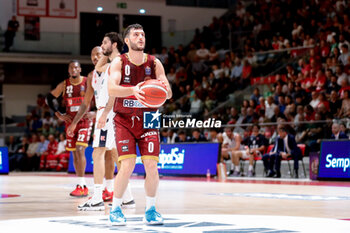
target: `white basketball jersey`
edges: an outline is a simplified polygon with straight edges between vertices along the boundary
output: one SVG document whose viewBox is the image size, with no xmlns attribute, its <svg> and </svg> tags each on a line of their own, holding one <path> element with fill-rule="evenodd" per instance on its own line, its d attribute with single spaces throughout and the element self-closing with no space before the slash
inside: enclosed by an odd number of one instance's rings
<svg viewBox="0 0 350 233">
<path fill-rule="evenodd" d="M 235 137 L 238 134 L 236 133 L 231 133 L 233 134 L 233 138 L 231 140 L 226 133 L 225 131 L 222 135 L 223 139 L 223 144 L 228 144 L 228 148 L 234 148 L 236 146 Z M 242 150 L 244 149 L 244 146 L 241 144 L 239 149 Z"/>
<path fill-rule="evenodd" d="M 94 90 L 94 93 L 96 105 L 96 108 L 99 109 L 105 107 L 107 103 L 109 98 L 108 91 L 108 72 L 104 72 L 100 74 L 95 70 L 93 71 L 92 86 Z M 106 71 L 108 71 L 110 65 L 109 65 Z"/>
</svg>

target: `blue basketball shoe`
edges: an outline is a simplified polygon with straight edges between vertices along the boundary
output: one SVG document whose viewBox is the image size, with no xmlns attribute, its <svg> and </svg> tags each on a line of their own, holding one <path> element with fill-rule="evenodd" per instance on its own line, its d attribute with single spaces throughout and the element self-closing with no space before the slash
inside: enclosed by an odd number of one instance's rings
<svg viewBox="0 0 350 233">
<path fill-rule="evenodd" d="M 160 213 L 157 212 L 154 206 L 151 206 L 145 213 L 145 215 L 143 219 L 143 222 L 148 225 L 162 225 L 163 223 L 163 219 Z"/>
<path fill-rule="evenodd" d="M 123 213 L 122 212 L 121 207 L 119 206 L 117 207 L 113 210 L 110 211 L 110 215 L 109 218 L 112 225 L 123 226 L 121 225 L 126 225 L 126 219 Z"/>
</svg>

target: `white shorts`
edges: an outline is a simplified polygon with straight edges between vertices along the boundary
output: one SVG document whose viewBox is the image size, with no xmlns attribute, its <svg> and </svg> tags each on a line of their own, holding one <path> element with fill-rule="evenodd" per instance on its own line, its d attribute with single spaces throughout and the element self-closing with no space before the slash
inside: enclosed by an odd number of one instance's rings
<svg viewBox="0 0 350 233">
<path fill-rule="evenodd" d="M 97 128 L 97 124 L 98 120 L 102 114 L 103 113 L 103 109 L 97 111 L 96 116 L 96 121 L 94 129 L 93 142 L 93 148 L 100 147 L 106 147 L 108 151 L 116 148 L 115 137 L 114 123 L 114 119 L 115 113 L 111 110 L 108 115 L 107 118 L 106 123 L 104 128 L 100 129 Z"/>
</svg>

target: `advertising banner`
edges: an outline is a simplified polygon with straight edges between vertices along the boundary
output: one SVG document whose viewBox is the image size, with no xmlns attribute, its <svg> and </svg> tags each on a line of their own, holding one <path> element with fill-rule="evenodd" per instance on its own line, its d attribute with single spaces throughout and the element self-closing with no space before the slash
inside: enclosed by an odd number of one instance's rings
<svg viewBox="0 0 350 233">
<path fill-rule="evenodd" d="M 329 140 L 330 141 L 322 141 L 321 144 L 320 156 L 319 165 L 318 178 L 325 179 L 325 178 L 336 179 L 350 179 L 350 140 L 337 141 L 333 141 Z"/>
<path fill-rule="evenodd" d="M 167 175 L 207 175 L 208 169 L 211 175 L 217 175 L 217 170 L 216 165 L 218 160 L 219 152 L 219 143 L 185 143 L 181 144 L 161 144 L 158 167 L 160 174 Z M 85 152 L 87 163 L 86 172 L 90 173 L 93 172 L 92 148 L 88 147 Z M 138 147 L 137 152 L 138 156 L 136 162 L 134 173 L 141 174 L 145 173 Z M 71 153 L 68 172 L 74 172 L 73 159 Z"/>
</svg>

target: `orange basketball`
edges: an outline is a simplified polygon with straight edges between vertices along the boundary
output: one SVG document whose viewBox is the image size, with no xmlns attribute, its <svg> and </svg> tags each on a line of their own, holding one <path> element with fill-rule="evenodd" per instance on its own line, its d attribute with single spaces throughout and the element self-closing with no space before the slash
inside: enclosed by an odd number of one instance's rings
<svg viewBox="0 0 350 233">
<path fill-rule="evenodd" d="M 151 79 L 144 82 L 140 89 L 144 92 L 145 101 L 144 101 L 147 107 L 153 108 L 157 108 L 163 105 L 166 100 L 167 96 L 167 89 L 165 85 L 160 81 L 155 79 Z"/>
</svg>

